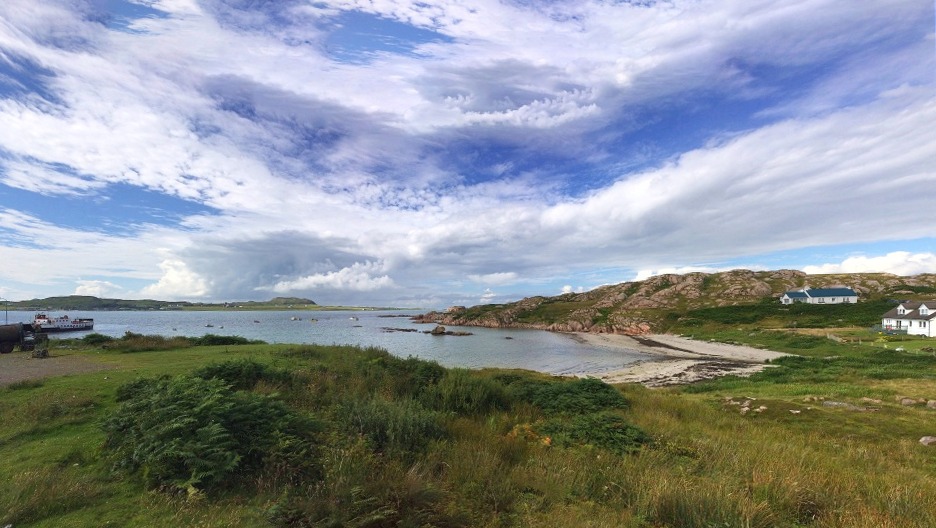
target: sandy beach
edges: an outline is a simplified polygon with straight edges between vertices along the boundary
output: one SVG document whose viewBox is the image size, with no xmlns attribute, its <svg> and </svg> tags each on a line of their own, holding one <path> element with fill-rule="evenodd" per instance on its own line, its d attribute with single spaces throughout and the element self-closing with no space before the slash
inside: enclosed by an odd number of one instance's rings
<svg viewBox="0 0 936 528">
<path fill-rule="evenodd" d="M 594 375 L 609 383 L 639 383 L 652 387 L 689 383 L 725 375 L 735 375 L 746 376 L 768 367 L 767 361 L 787 355 L 783 353 L 751 347 L 696 340 L 669 334 L 658 334 L 639 336 L 631 336 L 612 334 L 576 333 L 577 338 L 594 346 L 631 350 L 645 354 L 647 358 L 621 369 Z"/>
</svg>

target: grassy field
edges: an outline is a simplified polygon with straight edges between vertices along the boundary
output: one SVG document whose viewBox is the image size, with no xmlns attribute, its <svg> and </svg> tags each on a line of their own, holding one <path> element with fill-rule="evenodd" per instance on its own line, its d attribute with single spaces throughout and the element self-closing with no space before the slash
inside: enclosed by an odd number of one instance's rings
<svg viewBox="0 0 936 528">
<path fill-rule="evenodd" d="M 936 448 L 920 445 L 919 437 L 936 434 L 936 413 L 921 401 L 936 399 L 936 361 L 925 339 L 890 341 L 861 329 L 769 329 L 763 320 L 722 322 L 729 314 L 708 312 L 677 329 L 700 338 L 747 343 L 797 354 L 750 378 L 726 378 L 684 387 L 653 390 L 634 385 L 611 387 L 592 380 L 561 380 L 523 371 L 445 369 L 427 361 L 395 358 L 378 349 L 257 344 L 202 344 L 131 335 L 116 341 L 86 340 L 52 352 L 74 354 L 108 368 L 98 372 L 23 382 L 0 389 L 0 526 L 362 526 L 814 527 L 936 527 Z M 898 399 L 923 400 L 909 406 Z"/>
</svg>

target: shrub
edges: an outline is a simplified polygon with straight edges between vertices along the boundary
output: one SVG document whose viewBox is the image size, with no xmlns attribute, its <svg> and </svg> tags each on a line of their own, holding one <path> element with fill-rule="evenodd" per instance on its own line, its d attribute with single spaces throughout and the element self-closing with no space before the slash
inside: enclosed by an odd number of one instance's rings
<svg viewBox="0 0 936 528">
<path fill-rule="evenodd" d="M 405 359 L 392 358 L 396 361 L 388 363 L 389 370 L 394 373 L 399 381 L 404 393 L 413 396 L 418 396 L 442 380 L 447 370 L 435 361 L 429 361 L 410 356 Z"/>
<path fill-rule="evenodd" d="M 205 379 L 220 379 L 227 383 L 235 390 L 248 390 L 254 387 L 261 379 L 277 383 L 288 383 L 292 377 L 288 371 L 272 369 L 266 365 L 250 359 L 240 359 L 205 366 L 195 371 L 194 376 Z"/>
<path fill-rule="evenodd" d="M 523 394 L 530 402 L 539 407 L 547 414 L 584 414 L 613 409 L 622 409 L 627 407 L 628 402 L 618 390 L 596 378 L 584 378 L 572 381 L 544 382 L 517 388 L 518 394 Z"/>
<path fill-rule="evenodd" d="M 81 341 L 85 344 L 93 346 L 96 346 L 114 341 L 113 337 L 108 336 L 98 333 L 91 333 L 81 338 Z"/>
<path fill-rule="evenodd" d="M 422 399 L 429 406 L 438 410 L 462 414 L 477 414 L 506 409 L 509 404 L 509 399 L 502 385 L 491 379 L 473 375 L 468 369 L 450 369 L 437 384 L 427 390 Z"/>
<path fill-rule="evenodd" d="M 127 331 L 119 340 L 114 340 L 114 348 L 122 352 L 138 352 L 160 350 L 167 350 L 179 348 L 188 348 L 192 346 L 191 341 L 185 337 L 176 337 L 168 338 L 158 335 L 144 335 Z"/>
<path fill-rule="evenodd" d="M 636 426 L 632 425 L 619 415 L 611 412 L 602 412 L 578 416 L 572 419 L 553 419 L 548 421 L 539 428 L 542 434 L 550 435 L 553 444 L 562 446 L 575 445 L 592 445 L 619 454 L 623 454 L 635 451 L 651 440 L 650 436 Z"/>
<path fill-rule="evenodd" d="M 246 338 L 238 336 L 223 336 L 211 334 L 207 334 L 203 336 L 194 338 L 189 338 L 189 341 L 195 346 L 207 346 L 230 345 L 264 344 L 266 343 L 261 340 L 249 340 Z"/>
<path fill-rule="evenodd" d="M 379 399 L 352 399 L 344 402 L 338 406 L 336 420 L 347 433 L 364 436 L 375 451 L 406 457 L 419 454 L 430 441 L 443 437 L 443 430 L 438 421 L 438 414 L 411 400 L 392 402 Z"/>
<path fill-rule="evenodd" d="M 135 381 L 118 391 L 123 403 L 102 423 L 106 434 L 105 446 L 112 454 L 116 467 L 141 475 L 149 486 L 193 491 L 216 489 L 240 477 L 259 473 L 265 461 L 272 461 L 280 471 L 307 474 L 313 472 L 312 461 L 314 423 L 295 414 L 279 402 L 248 393 L 234 393 L 222 380 L 193 377 L 178 377 Z"/>
</svg>

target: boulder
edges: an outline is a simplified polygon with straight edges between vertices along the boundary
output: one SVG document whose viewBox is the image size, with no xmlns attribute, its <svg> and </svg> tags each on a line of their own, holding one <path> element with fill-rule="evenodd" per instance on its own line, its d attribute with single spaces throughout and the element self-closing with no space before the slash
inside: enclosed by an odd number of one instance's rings
<svg viewBox="0 0 936 528">
<path fill-rule="evenodd" d="M 446 331 L 445 327 L 440 325 L 437 325 L 430 333 L 435 336 L 440 335 L 445 335 Z"/>
</svg>

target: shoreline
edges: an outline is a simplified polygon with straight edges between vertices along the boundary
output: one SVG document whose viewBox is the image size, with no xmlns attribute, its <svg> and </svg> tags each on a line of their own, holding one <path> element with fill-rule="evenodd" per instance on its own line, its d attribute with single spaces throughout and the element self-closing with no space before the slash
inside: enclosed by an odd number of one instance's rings
<svg viewBox="0 0 936 528">
<path fill-rule="evenodd" d="M 574 338 L 592 346 L 636 352 L 646 355 L 647 359 L 638 361 L 616 370 L 582 375 L 596 377 L 609 384 L 624 383 L 639 383 L 649 387 L 659 387 L 691 383 L 727 375 L 748 376 L 769 366 L 766 362 L 789 354 L 747 346 L 695 340 L 670 334 L 655 334 L 636 336 L 577 332 L 572 334 Z"/>
</svg>

